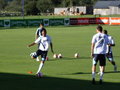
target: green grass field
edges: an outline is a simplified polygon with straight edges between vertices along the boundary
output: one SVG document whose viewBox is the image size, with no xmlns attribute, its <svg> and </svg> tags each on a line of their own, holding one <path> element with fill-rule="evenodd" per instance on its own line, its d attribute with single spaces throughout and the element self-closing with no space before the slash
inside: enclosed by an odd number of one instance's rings
<svg viewBox="0 0 120 90">
<path fill-rule="evenodd" d="M 43 19 L 48 18 L 46 19 L 55 18 L 93 18 L 98 17 L 100 16 L 98 15 L 81 15 L 73 16 L 69 16 L 65 15 L 67 16 L 63 16 L 57 15 L 59 16 L 51 15 L 47 16 L 43 15 L 44 16 L 40 15 L 36 15 L 38 16 L 23 16 L 25 17 L 19 16 L 12 16 L 0 17 L 0 20 L 11 19 L 32 19 L 30 18 L 35 19 Z M 120 17 L 120 15 L 101 15 L 100 17 Z"/>
<path fill-rule="evenodd" d="M 63 26 L 55 27 L 46 27 L 49 35 L 53 38 L 52 39 L 54 46 L 54 51 L 57 53 L 62 53 L 63 57 L 62 59 L 53 59 L 52 54 L 50 51 L 48 54 L 49 59 L 50 60 L 46 61 L 44 68 L 42 70 L 44 77 L 43 78 L 39 78 L 35 77 L 35 74 L 38 68 L 39 64 L 39 62 L 35 62 L 37 61 L 31 59 L 29 55 L 32 51 L 33 52 L 37 50 L 37 45 L 30 48 L 31 49 L 27 48 L 27 45 L 34 41 L 34 35 L 37 27 L 35 28 L 12 28 L 10 29 L 0 28 L 0 90 L 82 90 L 95 90 L 93 89 L 102 90 L 115 90 L 113 89 L 119 90 L 120 88 L 120 57 L 120 47 L 119 49 L 120 42 L 119 38 L 120 39 L 119 35 L 120 31 L 120 26 L 103 26 L 114 38 L 116 45 L 113 49 L 115 61 L 116 61 L 118 68 L 118 72 L 113 72 L 113 67 L 107 60 L 106 72 L 104 75 L 104 81 L 103 85 L 92 85 L 91 82 L 91 70 L 92 60 L 90 57 L 90 48 L 92 36 L 96 33 L 95 31 L 96 25 L 92 25 L 88 26 L 79 26 L 61 27 Z M 80 53 L 80 58 L 76 59 L 75 60 L 74 55 L 76 52 Z M 99 81 L 99 75 L 96 75 L 96 80 Z M 34 73 L 30 74 L 29 75 L 28 71 L 32 71 Z M 99 67 L 97 67 L 97 72 L 99 69 Z"/>
</svg>

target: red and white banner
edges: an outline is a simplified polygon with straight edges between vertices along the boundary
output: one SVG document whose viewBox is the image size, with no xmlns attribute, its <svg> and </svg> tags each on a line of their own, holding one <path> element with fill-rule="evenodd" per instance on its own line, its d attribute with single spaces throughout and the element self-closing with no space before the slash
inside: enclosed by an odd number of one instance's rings
<svg viewBox="0 0 120 90">
<path fill-rule="evenodd" d="M 103 17 L 99 18 L 70 18 L 70 25 L 83 25 L 96 24 L 109 24 L 109 18 L 107 17 Z"/>
<path fill-rule="evenodd" d="M 89 23 L 89 18 L 70 18 L 70 25 L 88 25 Z"/>
<path fill-rule="evenodd" d="M 109 18 L 107 17 L 99 17 L 101 18 L 96 18 L 96 24 L 109 24 Z"/>
<path fill-rule="evenodd" d="M 110 23 L 108 24 L 113 25 L 120 25 L 120 17 L 110 17 L 109 20 Z"/>
</svg>

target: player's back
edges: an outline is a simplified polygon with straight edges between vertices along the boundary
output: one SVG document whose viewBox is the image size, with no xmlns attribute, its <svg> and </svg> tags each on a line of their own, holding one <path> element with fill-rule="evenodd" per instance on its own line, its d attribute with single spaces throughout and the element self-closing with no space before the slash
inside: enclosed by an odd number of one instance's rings
<svg viewBox="0 0 120 90">
<path fill-rule="evenodd" d="M 108 39 L 107 35 L 106 35 L 102 33 L 98 33 L 94 35 L 93 38 L 92 42 L 95 44 L 94 50 L 94 54 L 105 54 L 106 52 L 106 48 L 107 50 L 106 46 L 108 43 Z"/>
</svg>

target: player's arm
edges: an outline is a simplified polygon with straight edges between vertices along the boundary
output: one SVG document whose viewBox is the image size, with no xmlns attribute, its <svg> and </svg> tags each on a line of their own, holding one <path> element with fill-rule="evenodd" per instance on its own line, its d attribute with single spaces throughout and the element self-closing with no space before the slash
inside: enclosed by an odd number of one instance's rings
<svg viewBox="0 0 120 90">
<path fill-rule="evenodd" d="M 93 42 L 91 45 L 91 57 L 93 57 L 94 49 L 95 44 Z"/>
<path fill-rule="evenodd" d="M 95 37 L 96 38 L 94 35 L 91 42 L 91 57 L 93 57 L 94 53 L 94 49 L 96 41 Z"/>
<path fill-rule="evenodd" d="M 29 47 L 33 46 L 37 43 L 34 42 L 30 44 L 27 46 Z"/>
<path fill-rule="evenodd" d="M 34 46 L 36 44 L 40 42 L 41 38 L 40 37 L 36 39 L 35 42 L 32 43 L 27 46 L 29 47 Z"/>
<path fill-rule="evenodd" d="M 114 44 L 110 44 L 109 46 L 115 46 L 115 42 Z"/>
<path fill-rule="evenodd" d="M 50 42 L 51 51 L 54 55 L 53 45 L 52 42 Z"/>
</svg>

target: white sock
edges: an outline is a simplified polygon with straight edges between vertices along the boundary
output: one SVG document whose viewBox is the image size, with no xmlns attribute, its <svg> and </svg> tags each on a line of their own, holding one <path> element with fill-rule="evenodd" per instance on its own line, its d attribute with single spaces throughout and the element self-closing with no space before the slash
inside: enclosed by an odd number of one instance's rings
<svg viewBox="0 0 120 90">
<path fill-rule="evenodd" d="M 102 72 L 100 72 L 100 80 L 102 80 L 104 73 Z"/>
<path fill-rule="evenodd" d="M 40 72 L 44 64 L 45 63 L 41 62 L 38 69 L 37 74 Z"/>
<path fill-rule="evenodd" d="M 95 74 L 97 73 L 93 72 L 92 73 L 92 78 L 95 78 Z"/>
<path fill-rule="evenodd" d="M 36 61 L 40 61 L 38 57 L 37 56 Z"/>
</svg>

